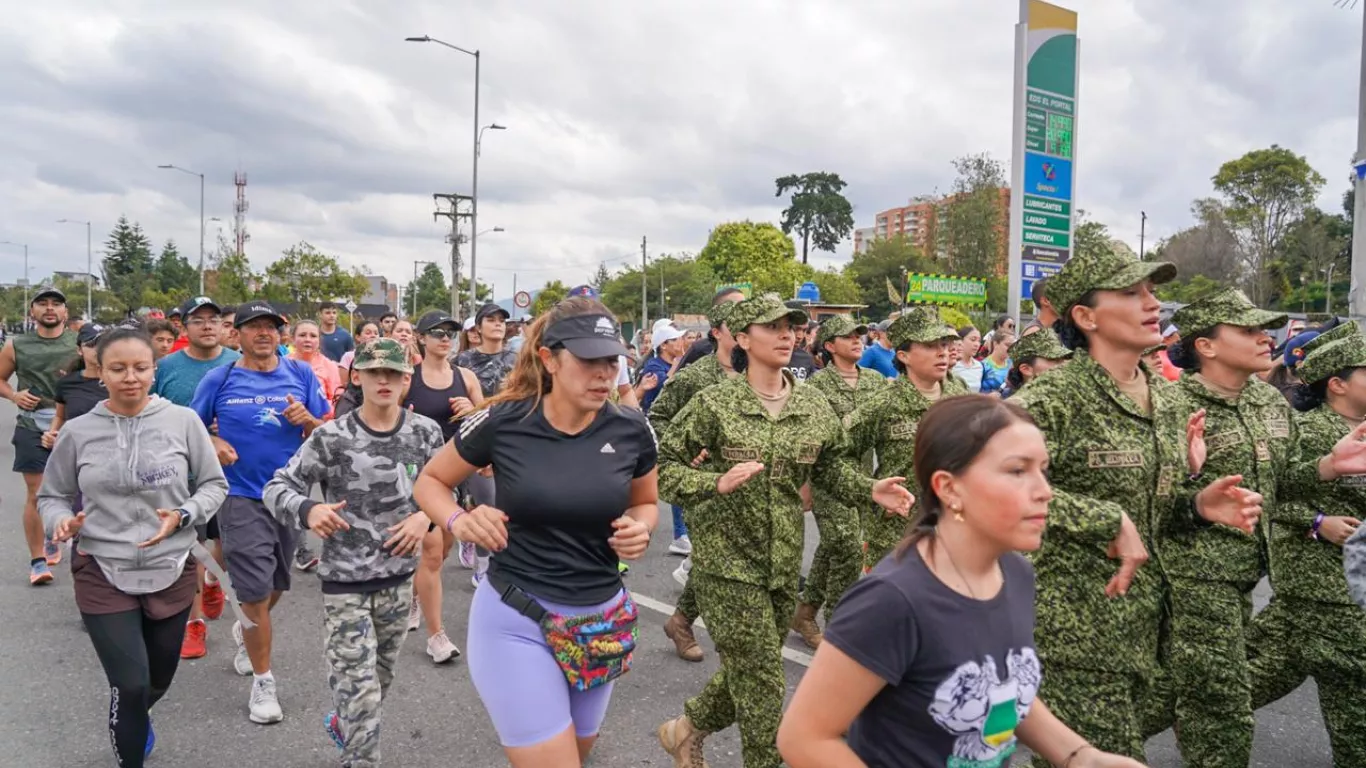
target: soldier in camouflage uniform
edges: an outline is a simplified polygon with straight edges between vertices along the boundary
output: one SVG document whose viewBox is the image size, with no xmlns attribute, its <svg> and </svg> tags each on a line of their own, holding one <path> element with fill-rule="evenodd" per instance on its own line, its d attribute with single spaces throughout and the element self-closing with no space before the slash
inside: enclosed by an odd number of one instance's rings
<svg viewBox="0 0 1366 768">
<path fill-rule="evenodd" d="M 726 320 L 737 303 L 727 301 L 712 306 L 708 312 L 709 322 L 715 333 L 716 347 L 715 354 L 710 355 L 676 372 L 666 383 L 647 414 L 647 418 L 656 435 L 663 435 L 674 417 L 699 392 L 736 374 L 731 368 L 731 354 L 734 347 L 734 339 L 726 325 Z M 687 661 L 700 662 L 705 655 L 696 640 L 692 627 L 700 615 L 694 590 L 689 580 L 680 596 L 674 613 L 665 624 L 665 633 L 675 644 L 677 656 Z M 685 523 L 689 519 L 685 510 Z"/>
<path fill-rule="evenodd" d="M 792 628 L 810 648 L 817 648 L 821 640 L 821 631 L 815 617 L 824 606 L 824 619 L 829 622 L 836 604 L 846 589 L 858 579 L 862 566 L 861 529 L 858 510 L 838 498 L 818 489 L 813 489 L 813 512 L 819 533 L 819 541 Z M 860 338 L 867 330 L 867 326 L 859 324 L 847 316 L 838 315 L 826 319 L 820 326 L 815 339 L 816 351 L 828 355 L 826 366 L 808 379 L 807 384 L 823 393 L 838 417 L 843 418 L 885 386 L 887 380 L 877 371 L 857 366 L 862 350 Z M 854 341 L 843 358 L 826 348 L 827 343 L 834 345 L 848 337 Z"/>
<path fill-rule="evenodd" d="M 1304 456 L 1328 455 L 1338 463 L 1311 494 L 1284 501 L 1271 509 L 1270 574 L 1274 595 L 1268 606 L 1253 619 L 1248 644 L 1253 708 L 1258 708 L 1286 696 L 1308 677 L 1316 679 L 1322 712 L 1337 768 L 1366 766 L 1366 739 L 1359 725 L 1366 720 L 1366 614 L 1353 602 L 1344 573 L 1342 546 L 1366 512 L 1366 468 L 1347 452 L 1360 449 L 1366 405 L 1366 342 L 1349 322 L 1347 331 L 1334 331 L 1336 340 L 1315 347 L 1298 367 L 1302 387 L 1318 405 L 1299 415 L 1297 436 Z"/>
<path fill-rule="evenodd" d="M 413 370 L 403 346 L 391 338 L 367 342 L 357 349 L 352 369 L 360 377 L 364 400 L 360 408 L 313 431 L 298 451 L 264 488 L 263 502 L 284 525 L 314 530 L 324 541 L 318 573 L 322 583 L 328 678 L 336 709 L 325 717 L 324 728 L 342 751 L 342 766 L 380 766 L 381 704 L 390 688 L 412 601 L 412 579 L 422 538 L 432 525 L 413 500 L 412 489 L 417 472 L 443 447 L 442 428 L 429 418 L 399 408 L 399 398 Z M 313 501 L 308 494 L 314 484 L 320 485 L 325 502 Z"/>
<path fill-rule="evenodd" d="M 845 419 L 850 444 L 858 453 L 845 456 L 848 471 L 853 472 L 864 451 L 871 448 L 876 456 L 878 477 L 911 477 L 915 435 L 918 421 L 933 403 L 945 397 L 969 393 L 960 378 L 949 375 L 949 345 L 958 339 L 958 333 L 943 322 L 934 307 L 916 307 L 905 312 L 890 325 L 886 334 L 896 353 L 894 364 L 904 375 L 888 382 L 861 402 Z M 905 533 L 907 521 L 901 517 L 885 514 L 883 510 L 864 505 L 863 527 L 865 542 L 864 568 L 868 570 L 894 549 Z"/>
<path fill-rule="evenodd" d="M 696 395 L 671 422 L 660 442 L 660 494 L 686 505 L 692 529 L 694 564 L 689 578 L 721 658 L 721 668 L 699 695 L 686 703 L 684 716 L 660 725 L 658 737 L 678 768 L 703 768 L 702 738 L 738 722 L 745 768 L 774 768 L 782 763 L 775 740 L 786 686 L 781 651 L 793 612 L 804 538 L 801 487 L 809 481 L 829 489 L 841 483 L 903 514 L 910 512 L 911 495 L 893 479 L 873 483 L 856 472 L 842 478 L 840 456 L 846 448 L 841 423 L 820 391 L 800 386 L 785 369 L 795 342 L 791 326 L 806 321 L 805 312 L 784 306 L 778 298 L 765 296 L 737 303 L 727 321 L 746 357 L 745 375 L 716 384 Z"/>
<path fill-rule="evenodd" d="M 1034 378 L 1052 368 L 1064 363 L 1072 357 L 1072 352 L 1062 345 L 1053 329 L 1041 328 L 1015 341 L 1009 349 L 1012 364 L 1007 376 L 1007 386 L 1001 397 L 1007 398 L 1018 392 Z"/>
<path fill-rule="evenodd" d="M 1049 298 L 1060 311 L 1059 336 L 1075 352 L 1072 361 L 1039 376 L 1013 399 L 1030 412 L 1047 440 L 1053 493 L 1043 546 L 1036 554 L 1036 646 L 1046 668 L 1040 697 L 1049 702 L 1057 716 L 1101 750 L 1144 760 L 1143 738 L 1150 687 L 1159 666 L 1159 632 L 1166 584 L 1158 567 L 1139 568 L 1156 545 L 1159 532 L 1174 515 L 1192 515 L 1187 476 L 1186 416 L 1172 385 L 1139 363 L 1142 350 L 1159 340 L 1159 305 L 1151 286 L 1171 280 L 1177 271 L 1169 263 L 1145 262 L 1108 252 L 1076 254 L 1049 283 Z M 1259 512 L 1257 495 L 1233 487 L 1232 478 L 1222 478 L 1198 499 L 1203 517 L 1248 526 Z"/>
</svg>

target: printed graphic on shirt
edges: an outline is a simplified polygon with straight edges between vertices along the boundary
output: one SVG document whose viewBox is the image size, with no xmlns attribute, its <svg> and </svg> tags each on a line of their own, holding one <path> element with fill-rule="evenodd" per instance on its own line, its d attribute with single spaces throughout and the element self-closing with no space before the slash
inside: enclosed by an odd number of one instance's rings
<svg viewBox="0 0 1366 768">
<path fill-rule="evenodd" d="M 1016 750 L 1016 728 L 1026 715 L 1036 696 L 1041 680 L 1040 663 L 1032 647 L 1008 653 L 1006 676 L 1002 681 L 995 659 L 988 654 L 981 664 L 972 660 L 959 666 L 937 689 L 929 711 L 934 720 L 947 731 L 957 735 L 952 755 L 947 764 L 948 768 L 999 768 L 1006 765 Z"/>
</svg>

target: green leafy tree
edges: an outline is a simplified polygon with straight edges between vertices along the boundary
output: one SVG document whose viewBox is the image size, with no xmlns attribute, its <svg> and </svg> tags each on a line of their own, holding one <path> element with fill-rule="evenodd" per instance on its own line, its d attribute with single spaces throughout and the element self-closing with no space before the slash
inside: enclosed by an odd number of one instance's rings
<svg viewBox="0 0 1366 768">
<path fill-rule="evenodd" d="M 772 292 L 788 298 L 792 295 L 795 285 L 806 279 L 811 273 L 811 269 L 795 260 L 795 247 L 791 239 L 773 224 L 744 221 L 721 224 L 713 230 L 707 244 L 697 258 L 698 263 L 711 271 L 720 283 L 751 282 L 757 294 Z"/>
<path fill-rule="evenodd" d="M 1084 210 L 1078 210 L 1078 224 L 1074 227 L 1073 238 L 1073 255 L 1091 255 L 1112 251 L 1112 239 L 1107 226 L 1100 222 L 1088 219 Z"/>
<path fill-rule="evenodd" d="M 1277 281 L 1268 268 L 1276 256 L 1275 251 L 1288 226 L 1301 217 L 1326 181 L 1304 158 L 1276 144 L 1267 149 L 1255 150 L 1223 164 L 1212 179 L 1215 190 L 1223 196 L 1227 220 L 1241 243 L 1250 297 L 1260 305 L 1266 301 Z"/>
<path fill-rule="evenodd" d="M 419 318 L 424 312 L 437 308 L 449 311 L 450 299 L 450 288 L 440 267 L 433 263 L 428 263 L 415 281 L 407 286 L 401 304 L 404 312 L 414 311 Z"/>
<path fill-rule="evenodd" d="M 843 270 L 843 274 L 852 280 L 859 290 L 860 302 L 868 305 L 867 314 L 873 318 L 885 318 L 898 307 L 890 301 L 886 287 L 888 280 L 903 296 L 906 288 L 905 273 L 938 273 L 940 269 L 932 259 L 928 258 L 904 234 L 893 238 L 873 240 L 864 253 L 855 255 Z"/>
<path fill-rule="evenodd" d="M 297 301 L 304 316 L 312 316 L 320 303 L 338 297 L 358 301 L 368 290 L 368 281 L 357 272 L 348 272 L 341 267 L 335 258 L 319 251 L 306 241 L 285 250 L 282 257 L 267 267 L 264 294 L 269 301 Z"/>
<path fill-rule="evenodd" d="M 1243 261 L 1239 240 L 1228 224 L 1223 205 L 1218 199 L 1204 198 L 1193 201 L 1190 211 L 1196 223 L 1163 240 L 1145 255 L 1149 260 L 1171 262 L 1177 266 L 1179 278 L 1183 280 L 1200 275 L 1229 284 L 1242 285 Z"/>
<path fill-rule="evenodd" d="M 802 241 L 802 264 L 807 264 L 809 244 L 814 243 L 818 250 L 833 252 L 840 242 L 850 236 L 854 226 L 853 207 L 841 192 L 847 185 L 838 174 L 826 172 L 813 172 L 799 175 L 789 175 L 776 179 L 776 197 L 791 193 L 789 206 L 782 212 L 781 227 L 785 234 L 799 233 Z"/>
<path fill-rule="evenodd" d="M 598 268 L 591 283 L 598 291 L 600 295 L 604 292 L 608 284 L 612 278 L 610 273 L 604 263 L 600 263 Z"/>
<path fill-rule="evenodd" d="M 1287 293 L 1273 297 L 1271 303 L 1284 309 L 1315 310 L 1320 309 L 1331 315 L 1333 298 L 1345 299 L 1350 282 L 1350 265 L 1351 223 L 1345 216 L 1326 213 L 1315 206 L 1305 210 L 1305 215 L 1288 228 L 1276 263 L 1280 265 L 1291 288 Z"/>
<path fill-rule="evenodd" d="M 151 241 L 137 223 L 130 223 L 125 215 L 120 217 L 105 244 L 105 254 L 101 265 L 105 284 L 114 295 L 122 313 L 131 313 L 140 306 L 145 288 L 157 287 Z"/>
<path fill-rule="evenodd" d="M 1007 209 L 1003 192 L 1007 185 L 1003 165 L 988 154 L 962 156 L 952 162 L 957 173 L 952 192 L 943 207 L 945 221 L 938 228 L 938 236 L 946 250 L 950 271 L 958 276 L 989 277 L 1003 272 L 1006 252 L 1004 245 L 1007 235 Z"/>
<path fill-rule="evenodd" d="M 1182 303 L 1189 303 L 1204 296 L 1226 287 L 1226 283 L 1218 281 L 1203 275 L 1196 274 L 1187 279 L 1173 281 L 1157 287 L 1157 295 L 1161 300 Z"/>
<path fill-rule="evenodd" d="M 839 304 L 862 304 L 862 295 L 859 284 L 843 272 L 837 271 L 832 268 L 828 268 L 814 274 L 810 279 L 816 284 L 820 291 L 820 295 L 822 303 Z"/>
<path fill-rule="evenodd" d="M 569 287 L 559 280 L 555 280 L 545 284 L 537 296 L 533 304 L 533 314 L 538 316 L 548 311 L 568 296 Z"/>
<path fill-rule="evenodd" d="M 245 255 L 237 253 L 234 246 L 220 232 L 216 249 L 210 261 L 211 267 L 205 274 L 205 289 L 208 295 L 226 305 L 236 305 L 244 302 L 256 295 L 256 289 L 262 282 L 261 277 L 255 273 Z"/>
<path fill-rule="evenodd" d="M 198 291 L 198 272 L 178 250 L 173 240 L 167 240 L 156 263 L 157 290 L 168 295 L 181 297 L 182 303 L 193 292 Z"/>
</svg>

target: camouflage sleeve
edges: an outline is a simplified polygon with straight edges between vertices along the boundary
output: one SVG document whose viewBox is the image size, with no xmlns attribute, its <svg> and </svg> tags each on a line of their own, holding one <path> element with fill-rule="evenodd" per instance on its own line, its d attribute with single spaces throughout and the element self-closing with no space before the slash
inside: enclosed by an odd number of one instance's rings
<svg viewBox="0 0 1366 768">
<path fill-rule="evenodd" d="M 697 397 L 682 408 L 664 432 L 659 435 L 659 493 L 661 498 L 666 498 L 682 506 L 687 507 L 715 497 L 722 473 L 693 468 L 691 462 L 705 449 L 711 452 L 719 452 L 717 432 L 715 428 L 717 414 Z"/>
<path fill-rule="evenodd" d="M 1092 497 L 1077 488 L 1065 488 L 1055 483 L 1052 488 L 1054 496 L 1049 506 L 1047 530 L 1077 541 L 1104 547 L 1118 535 L 1125 510 L 1117 503 Z M 1012 399 L 1031 414 L 1044 436 L 1050 458 L 1056 458 L 1060 452 L 1059 448 L 1068 441 L 1068 405 L 1059 398 L 1051 397 L 1047 387 L 1036 385 L 1045 383 L 1037 381 L 1024 389 Z"/>
<path fill-rule="evenodd" d="M 1326 443 L 1336 442 L 1331 435 L 1324 436 L 1312 413 L 1296 414 L 1290 421 L 1290 444 L 1293 448 L 1292 461 L 1288 462 L 1277 490 L 1277 502 L 1269 510 L 1271 521 L 1309 530 L 1317 513 L 1316 497 L 1333 492 L 1339 481 L 1325 482 L 1318 475 L 1318 462 L 1327 451 L 1316 450 Z"/>
<path fill-rule="evenodd" d="M 327 424 L 311 433 L 285 466 L 279 469 L 263 488 L 262 503 L 275 517 L 279 523 L 292 529 L 301 530 L 307 527 L 307 514 L 318 502 L 310 497 L 309 492 L 314 484 L 321 484 L 325 479 L 328 465 L 326 438 L 334 429 L 327 428 L 338 423 L 334 421 Z M 323 487 L 325 497 L 328 490 Z"/>
<path fill-rule="evenodd" d="M 685 372 L 680 372 L 664 382 L 663 388 L 648 409 L 647 419 L 657 435 L 661 435 L 666 431 L 671 421 L 680 411 L 694 393 L 692 388 L 689 384 L 690 378 Z"/>
<path fill-rule="evenodd" d="M 846 416 L 841 425 L 841 433 L 835 444 L 823 451 L 813 477 L 816 485 L 836 499 L 862 500 L 871 498 L 874 479 L 863 472 L 862 457 L 870 448 L 876 453 L 880 447 L 877 443 L 877 436 L 883 433 L 881 420 L 886 411 L 885 399 L 879 395 L 867 399 Z"/>
<path fill-rule="evenodd" d="M 1366 526 L 1360 526 L 1344 544 L 1343 551 L 1344 569 L 1349 592 L 1356 603 L 1366 610 Z"/>
</svg>

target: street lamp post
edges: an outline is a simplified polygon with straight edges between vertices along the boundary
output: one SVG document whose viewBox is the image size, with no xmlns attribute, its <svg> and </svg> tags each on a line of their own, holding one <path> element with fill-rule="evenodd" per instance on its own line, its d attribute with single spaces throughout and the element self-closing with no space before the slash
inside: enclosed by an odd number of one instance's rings
<svg viewBox="0 0 1366 768">
<path fill-rule="evenodd" d="M 16 243 L 11 241 L 0 241 L 0 245 L 7 245 L 15 247 L 22 247 L 24 254 L 24 274 L 22 283 L 24 290 L 24 306 L 28 307 L 29 283 L 28 246 L 25 244 Z"/>
<path fill-rule="evenodd" d="M 205 189 L 205 175 L 171 164 L 158 165 L 158 169 L 165 169 L 176 170 L 194 176 L 198 176 L 200 180 L 200 241 L 198 270 L 199 274 L 199 295 L 204 294 L 205 242 L 205 222 L 204 211 Z"/>
<path fill-rule="evenodd" d="M 91 222 L 87 221 L 83 222 L 69 219 L 60 219 L 57 223 L 82 224 L 87 228 L 87 308 L 85 320 L 89 322 L 94 322 L 93 311 L 93 263 Z"/>
</svg>

